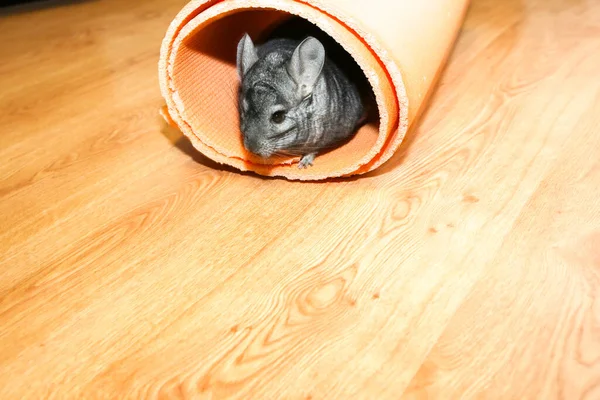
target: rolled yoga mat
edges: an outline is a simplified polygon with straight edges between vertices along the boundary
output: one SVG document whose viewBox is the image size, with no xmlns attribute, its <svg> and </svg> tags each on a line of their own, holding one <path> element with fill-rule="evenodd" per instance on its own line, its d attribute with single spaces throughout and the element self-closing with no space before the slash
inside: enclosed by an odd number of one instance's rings
<svg viewBox="0 0 600 400">
<path fill-rule="evenodd" d="M 245 171 L 253 171 L 261 175 L 282 176 L 291 180 L 318 180 L 362 174 L 377 168 L 389 159 L 399 147 L 407 131 L 420 115 L 453 46 L 470 0 L 193 0 L 182 9 L 171 24 L 162 43 L 159 65 L 160 89 L 167 105 L 160 111 L 164 118 L 188 137 L 196 149 L 212 160 Z M 292 17 L 300 17 L 310 22 L 331 37 L 347 51 L 361 68 L 375 97 L 378 117 L 360 128 L 352 139 L 336 149 L 317 156 L 314 165 L 300 170 L 297 165 L 298 158 L 277 158 L 263 159 L 248 152 L 243 146 L 237 110 L 237 89 L 239 80 L 236 68 L 236 50 L 239 39 L 247 32 L 258 45 L 260 36 Z"/>
</svg>

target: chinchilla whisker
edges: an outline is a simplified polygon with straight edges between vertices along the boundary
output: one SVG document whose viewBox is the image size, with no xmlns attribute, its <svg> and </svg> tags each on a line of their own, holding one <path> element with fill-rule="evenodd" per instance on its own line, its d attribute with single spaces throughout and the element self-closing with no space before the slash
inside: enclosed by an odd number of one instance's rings
<svg viewBox="0 0 600 400">
<path fill-rule="evenodd" d="M 300 151 L 304 152 L 311 151 L 318 151 L 330 149 L 339 147 L 339 143 L 334 145 L 320 146 L 305 146 L 293 148 L 292 151 Z"/>
<path fill-rule="evenodd" d="M 280 148 L 276 151 L 280 154 L 282 154 L 288 156 L 298 156 L 302 155 L 302 152 L 298 151 L 293 150 L 295 149 L 285 148 Z"/>
<path fill-rule="evenodd" d="M 279 151 L 272 154 L 282 157 L 288 157 L 293 156 L 291 157 L 299 156 L 299 154 L 295 154 L 288 152 L 283 151 Z"/>
</svg>

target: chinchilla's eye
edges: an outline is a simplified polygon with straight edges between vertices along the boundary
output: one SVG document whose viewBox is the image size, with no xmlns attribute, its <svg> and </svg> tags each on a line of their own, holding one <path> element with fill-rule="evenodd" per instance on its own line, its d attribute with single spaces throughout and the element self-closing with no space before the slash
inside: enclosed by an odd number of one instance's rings
<svg viewBox="0 0 600 400">
<path fill-rule="evenodd" d="M 285 120 L 286 116 L 286 112 L 282 110 L 281 110 L 274 112 L 271 116 L 271 121 L 274 123 L 279 124 L 283 122 Z"/>
</svg>

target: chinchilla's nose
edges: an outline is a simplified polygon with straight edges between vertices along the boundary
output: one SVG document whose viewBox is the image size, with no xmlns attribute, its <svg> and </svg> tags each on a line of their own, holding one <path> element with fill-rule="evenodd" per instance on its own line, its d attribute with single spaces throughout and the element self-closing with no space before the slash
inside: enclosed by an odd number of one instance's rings
<svg viewBox="0 0 600 400">
<path fill-rule="evenodd" d="M 243 144 L 244 142 L 244 147 L 249 151 L 253 153 L 258 153 L 258 152 L 260 148 L 258 140 L 254 138 L 246 136 L 244 139 Z"/>
<path fill-rule="evenodd" d="M 265 143 L 258 139 L 250 137 L 246 137 L 244 140 L 244 147 L 252 153 L 264 158 L 267 158 L 271 156 L 271 154 L 268 149 L 268 146 L 265 146 Z"/>
</svg>

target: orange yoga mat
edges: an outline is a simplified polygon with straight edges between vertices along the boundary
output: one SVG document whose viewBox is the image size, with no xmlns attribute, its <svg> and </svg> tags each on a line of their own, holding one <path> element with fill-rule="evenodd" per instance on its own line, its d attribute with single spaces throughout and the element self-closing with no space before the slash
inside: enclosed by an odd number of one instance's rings
<svg viewBox="0 0 600 400">
<path fill-rule="evenodd" d="M 470 0 L 193 0 L 182 9 L 170 25 L 162 44 L 159 65 L 160 87 L 166 103 L 161 113 L 169 123 L 179 128 L 191 141 L 196 149 L 214 161 L 234 167 L 242 171 L 253 171 L 261 175 L 282 176 L 291 180 L 317 180 L 361 174 L 375 169 L 388 160 L 399 147 L 408 129 L 418 117 L 446 61 L 462 23 Z M 274 158 L 265 160 L 246 151 L 243 146 L 238 116 L 236 95 L 239 78 L 236 69 L 236 48 L 239 40 L 247 31 L 253 39 L 292 16 L 304 18 L 336 40 L 354 59 L 362 69 L 375 96 L 380 118 L 361 127 L 353 139 L 333 151 L 317 156 L 313 166 L 302 170 L 297 167 L 297 159 Z"/>
</svg>

